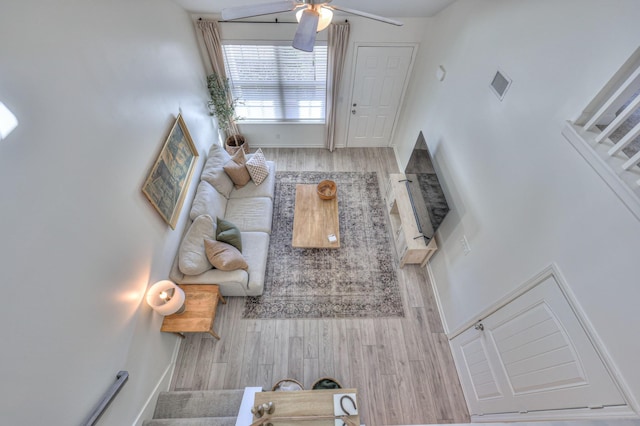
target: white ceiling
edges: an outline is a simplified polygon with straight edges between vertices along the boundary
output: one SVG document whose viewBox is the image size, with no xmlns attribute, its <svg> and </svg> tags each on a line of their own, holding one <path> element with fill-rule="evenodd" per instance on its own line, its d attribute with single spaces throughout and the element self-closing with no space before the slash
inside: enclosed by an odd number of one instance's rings
<svg viewBox="0 0 640 426">
<path fill-rule="evenodd" d="M 454 2 L 456 0 L 335 0 L 335 5 L 371 13 L 387 17 L 429 17 L 433 16 Z M 198 13 L 220 13 L 222 8 L 260 3 L 270 3 L 278 0 L 173 0 L 179 5 L 189 12 Z"/>
</svg>

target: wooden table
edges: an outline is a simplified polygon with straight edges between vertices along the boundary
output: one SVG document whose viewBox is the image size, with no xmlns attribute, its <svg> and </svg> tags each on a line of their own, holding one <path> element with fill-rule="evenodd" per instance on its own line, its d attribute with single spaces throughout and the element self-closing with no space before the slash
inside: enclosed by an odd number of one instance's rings
<svg viewBox="0 0 640 426">
<path fill-rule="evenodd" d="M 293 391 L 259 392 L 255 394 L 254 406 L 258 406 L 264 403 L 273 402 L 275 406 L 274 413 L 266 416 L 270 416 L 270 422 L 275 426 L 334 426 L 336 423 L 334 413 L 334 400 L 333 396 L 336 394 L 356 394 L 356 403 L 359 409 L 359 403 L 357 400 L 357 389 L 336 389 L 334 390 L 313 390 Z M 356 425 L 360 426 L 360 419 L 358 414 L 347 417 Z M 309 417 L 322 417 L 319 419 L 305 419 Z M 305 417 L 304 422 L 299 418 Z M 254 416 L 254 421 L 259 419 Z M 286 418 L 281 420 L 278 418 Z M 297 419 L 293 420 L 292 417 Z"/>
<path fill-rule="evenodd" d="M 313 184 L 297 184 L 296 189 L 293 229 L 292 246 L 298 248 L 340 248 L 340 242 L 338 206 L 337 197 L 331 200 L 321 200 L 317 193 L 317 185 Z M 331 243 L 327 237 L 331 234 L 335 235 L 336 241 Z"/>
<path fill-rule="evenodd" d="M 221 339 L 213 330 L 213 326 L 215 318 L 218 301 L 226 304 L 225 300 L 220 293 L 218 285 L 210 285 L 183 285 L 179 287 L 183 289 L 185 296 L 185 309 L 183 313 L 169 315 L 164 318 L 161 331 L 166 332 L 172 332 L 184 337 L 184 333 L 188 333 L 207 332 L 217 339 Z"/>
</svg>

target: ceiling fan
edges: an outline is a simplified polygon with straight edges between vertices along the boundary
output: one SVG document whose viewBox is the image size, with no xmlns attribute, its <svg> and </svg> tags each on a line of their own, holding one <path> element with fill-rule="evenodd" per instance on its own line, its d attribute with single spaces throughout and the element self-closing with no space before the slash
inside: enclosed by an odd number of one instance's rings
<svg viewBox="0 0 640 426">
<path fill-rule="evenodd" d="M 361 11 L 328 4 L 333 0 L 287 0 L 268 3 L 262 3 L 246 6 L 239 6 L 222 9 L 222 20 L 233 20 L 258 16 L 292 11 L 297 10 L 296 17 L 299 23 L 292 45 L 294 48 L 309 52 L 313 51 L 317 32 L 324 30 L 331 22 L 334 10 L 367 18 L 402 27 L 402 22 Z"/>
</svg>

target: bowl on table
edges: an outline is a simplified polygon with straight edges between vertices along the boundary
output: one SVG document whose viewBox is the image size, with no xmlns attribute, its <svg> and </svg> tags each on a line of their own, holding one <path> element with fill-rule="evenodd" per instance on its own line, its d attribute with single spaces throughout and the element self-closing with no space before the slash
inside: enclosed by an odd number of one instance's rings
<svg viewBox="0 0 640 426">
<path fill-rule="evenodd" d="M 317 188 L 317 192 L 320 198 L 324 200 L 330 200 L 335 198 L 337 193 L 337 187 L 335 182 L 331 180 L 323 180 L 318 184 Z"/>
</svg>

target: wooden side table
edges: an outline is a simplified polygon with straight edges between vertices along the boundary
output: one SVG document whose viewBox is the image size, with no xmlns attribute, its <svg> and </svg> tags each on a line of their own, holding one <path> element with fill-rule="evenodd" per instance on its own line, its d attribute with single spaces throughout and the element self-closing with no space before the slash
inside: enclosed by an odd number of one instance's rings
<svg viewBox="0 0 640 426">
<path fill-rule="evenodd" d="M 220 293 L 218 285 L 183 285 L 179 287 L 182 288 L 185 294 L 185 309 L 183 313 L 169 315 L 165 317 L 162 324 L 161 331 L 175 333 L 184 338 L 184 333 L 190 333 L 207 332 L 217 339 L 221 339 L 213 330 L 213 326 L 216 314 L 217 306 L 219 300 L 226 305 L 226 301 Z"/>
</svg>

